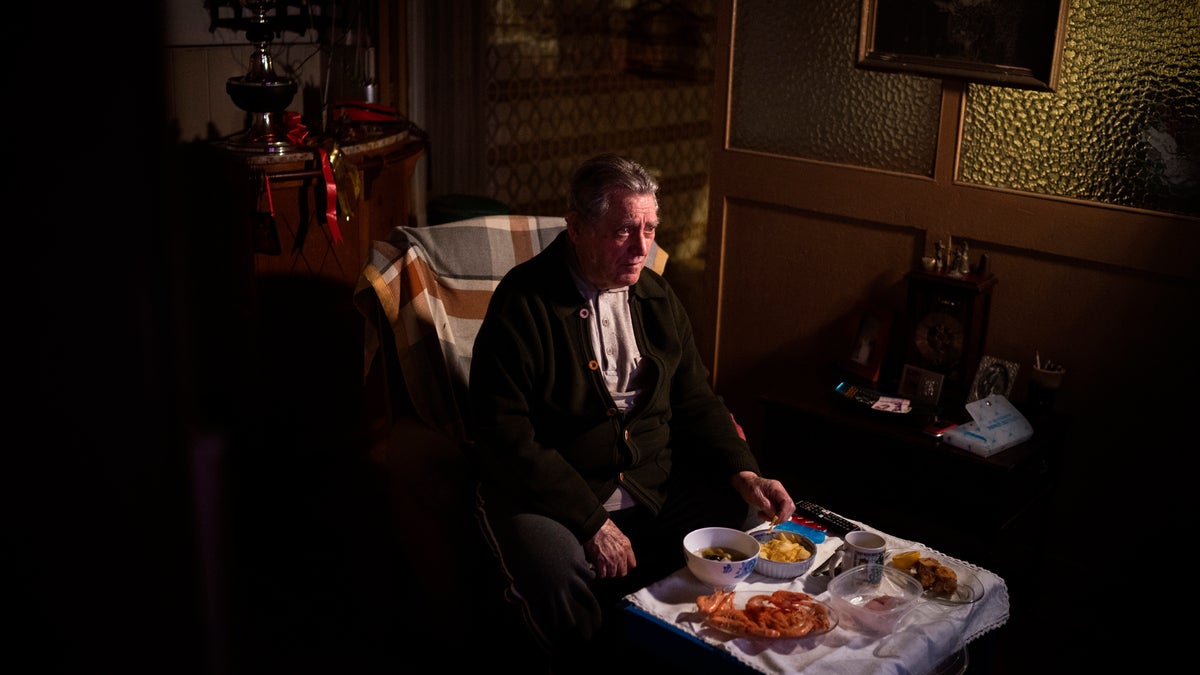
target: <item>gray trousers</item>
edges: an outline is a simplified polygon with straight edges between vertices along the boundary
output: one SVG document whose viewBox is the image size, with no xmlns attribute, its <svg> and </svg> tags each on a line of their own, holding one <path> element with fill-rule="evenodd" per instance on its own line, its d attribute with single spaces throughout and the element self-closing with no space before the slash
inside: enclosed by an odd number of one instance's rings
<svg viewBox="0 0 1200 675">
<path fill-rule="evenodd" d="M 482 531 L 507 580 L 506 599 L 518 607 L 535 640 L 550 654 L 579 648 L 595 640 L 612 620 L 622 597 L 675 572 L 685 565 L 681 539 L 691 530 L 706 526 L 749 527 L 749 508 L 725 479 L 716 481 L 675 476 L 672 481 L 664 507 L 658 515 L 639 505 L 609 515 L 632 542 L 638 566 L 624 579 L 597 579 L 582 545 L 566 527 L 549 517 L 529 512 L 508 512 L 489 507 L 482 495 L 477 498 L 477 515 Z"/>
</svg>

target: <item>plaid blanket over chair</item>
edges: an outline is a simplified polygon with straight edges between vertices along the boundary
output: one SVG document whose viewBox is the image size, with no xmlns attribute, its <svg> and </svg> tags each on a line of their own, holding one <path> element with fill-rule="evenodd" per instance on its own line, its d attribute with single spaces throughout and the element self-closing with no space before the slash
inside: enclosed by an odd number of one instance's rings
<svg viewBox="0 0 1200 675">
<path fill-rule="evenodd" d="M 374 241 L 354 292 L 355 305 L 364 317 L 364 381 L 382 346 L 380 330 L 391 330 L 397 361 L 414 410 L 421 420 L 455 438 L 466 440 L 464 413 L 473 343 L 494 289 L 506 271 L 542 250 L 566 227 L 563 217 L 496 215 L 425 227 L 395 227 L 387 241 Z M 655 244 L 646 265 L 662 274 L 669 255 Z"/>
</svg>

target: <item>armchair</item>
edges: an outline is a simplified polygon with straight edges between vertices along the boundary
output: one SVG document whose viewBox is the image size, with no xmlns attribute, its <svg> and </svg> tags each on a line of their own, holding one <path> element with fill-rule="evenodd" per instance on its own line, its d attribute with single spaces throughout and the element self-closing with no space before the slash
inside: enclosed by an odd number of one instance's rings
<svg viewBox="0 0 1200 675">
<path fill-rule="evenodd" d="M 387 413 L 393 423 L 397 415 L 409 413 L 434 430 L 457 442 L 466 441 L 465 416 L 466 396 L 473 343 L 495 286 L 508 270 L 538 253 L 566 227 L 562 217 L 518 216 L 501 215 L 479 217 L 427 227 L 396 227 L 387 241 L 374 241 L 355 289 L 354 303 L 366 320 L 364 332 L 364 383 L 368 380 L 378 358 L 389 403 Z M 654 244 L 647 265 L 661 274 L 669 254 Z M 407 399 L 410 409 L 397 408 Z"/>
<path fill-rule="evenodd" d="M 424 227 L 395 227 L 387 240 L 373 242 L 355 289 L 353 301 L 364 318 L 363 381 L 377 426 L 371 457 L 386 470 L 399 537 L 408 538 L 454 579 L 489 573 L 482 566 L 481 543 L 463 533 L 474 533 L 474 478 L 466 455 L 467 431 L 465 426 L 468 378 L 474 340 L 495 287 L 508 270 L 538 253 L 567 227 L 562 217 L 493 215 Z M 654 245 L 647 266 L 662 273 L 669 255 Z M 461 605 L 445 602 L 436 611 L 461 614 Z M 449 626 L 456 616 L 446 616 Z"/>
</svg>

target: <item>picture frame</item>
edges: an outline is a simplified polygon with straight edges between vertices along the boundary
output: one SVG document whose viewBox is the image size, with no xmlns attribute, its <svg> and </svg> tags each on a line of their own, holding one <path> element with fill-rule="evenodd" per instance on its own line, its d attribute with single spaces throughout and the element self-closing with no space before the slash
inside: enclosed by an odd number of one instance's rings
<svg viewBox="0 0 1200 675">
<path fill-rule="evenodd" d="M 893 317 L 885 311 L 877 309 L 861 309 L 853 313 L 849 318 L 847 335 L 849 342 L 846 352 L 840 360 L 840 365 L 850 372 L 872 382 L 878 381 L 888 346 L 888 339 Z"/>
<path fill-rule="evenodd" d="M 1000 394 L 1009 399 L 1020 368 L 1018 363 L 986 355 L 981 358 L 968 396 L 967 403 L 982 399 L 992 394 Z"/>
<path fill-rule="evenodd" d="M 920 403 L 936 405 L 940 398 L 945 375 L 909 364 L 904 364 L 898 388 L 899 395 Z"/>
<path fill-rule="evenodd" d="M 859 41 L 856 66 L 861 68 L 1049 92 L 1057 89 L 1070 0 L 862 0 Z"/>
</svg>

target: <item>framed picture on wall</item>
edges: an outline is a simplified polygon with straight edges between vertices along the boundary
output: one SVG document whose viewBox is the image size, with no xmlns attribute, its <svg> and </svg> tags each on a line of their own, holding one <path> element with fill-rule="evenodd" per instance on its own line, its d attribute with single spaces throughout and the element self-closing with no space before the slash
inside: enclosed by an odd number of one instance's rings
<svg viewBox="0 0 1200 675">
<path fill-rule="evenodd" d="M 900 72 L 929 77 L 958 79 L 972 82 L 1042 91 L 1056 90 L 1068 13 L 1069 0 L 862 0 L 859 43 L 856 66 L 866 69 Z"/>
<path fill-rule="evenodd" d="M 891 315 L 883 310 L 866 309 L 854 312 L 850 317 L 848 335 L 850 341 L 847 352 L 841 360 L 841 366 L 851 372 L 872 382 L 878 380 L 887 349 L 889 332 L 892 320 Z"/>
</svg>

